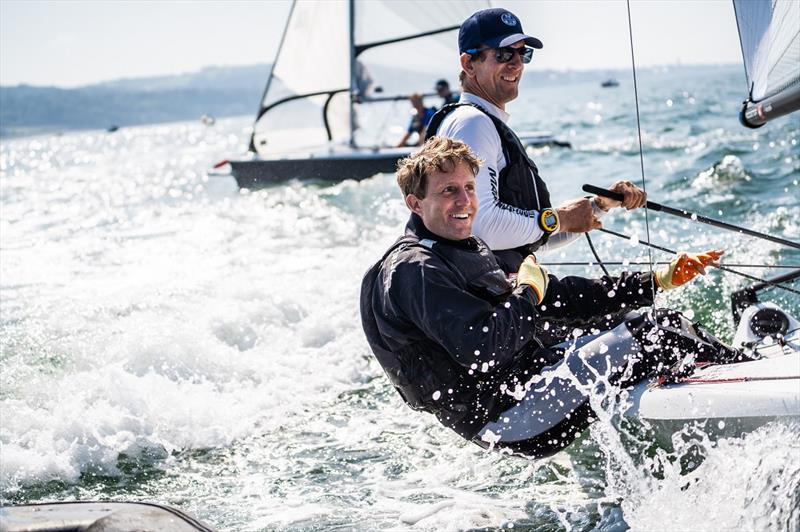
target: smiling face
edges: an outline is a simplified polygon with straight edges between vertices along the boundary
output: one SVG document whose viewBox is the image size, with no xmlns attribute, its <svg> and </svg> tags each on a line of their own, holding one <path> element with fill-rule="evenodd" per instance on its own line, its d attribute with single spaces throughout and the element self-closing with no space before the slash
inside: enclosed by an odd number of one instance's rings
<svg viewBox="0 0 800 532">
<path fill-rule="evenodd" d="M 494 49 L 489 49 L 481 52 L 479 58 L 474 58 L 469 54 L 461 54 L 461 62 L 462 68 L 466 75 L 464 82 L 464 89 L 492 103 L 501 109 L 505 110 L 505 104 L 513 100 L 518 96 L 519 84 L 521 80 L 524 66 L 519 54 L 514 54 L 511 60 L 505 63 L 498 63 Z M 525 46 L 524 41 L 519 41 L 509 46 L 518 49 Z"/>
<path fill-rule="evenodd" d="M 451 172 L 434 171 L 427 175 L 425 197 L 420 198 L 413 194 L 406 195 L 406 205 L 415 213 L 421 217 L 425 226 L 436 235 L 451 240 L 462 240 L 468 238 L 471 234 L 472 226 L 478 206 L 475 177 L 471 167 L 460 160 Z"/>
</svg>

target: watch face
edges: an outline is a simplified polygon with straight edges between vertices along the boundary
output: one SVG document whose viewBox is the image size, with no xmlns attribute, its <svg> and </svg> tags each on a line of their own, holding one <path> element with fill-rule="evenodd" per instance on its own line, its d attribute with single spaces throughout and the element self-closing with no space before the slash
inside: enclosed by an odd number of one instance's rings
<svg viewBox="0 0 800 532">
<path fill-rule="evenodd" d="M 558 218 L 556 214 L 552 209 L 546 209 L 541 212 L 540 219 L 541 226 L 544 231 L 551 232 L 555 231 L 558 227 Z"/>
</svg>

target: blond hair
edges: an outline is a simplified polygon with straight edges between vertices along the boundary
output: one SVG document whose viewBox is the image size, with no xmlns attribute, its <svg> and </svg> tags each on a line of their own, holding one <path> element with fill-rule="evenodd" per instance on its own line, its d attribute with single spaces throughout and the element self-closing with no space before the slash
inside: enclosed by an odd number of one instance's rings
<svg viewBox="0 0 800 532">
<path fill-rule="evenodd" d="M 453 171 L 459 162 L 465 163 L 475 176 L 478 171 L 482 161 L 472 152 L 468 145 L 460 141 L 444 137 L 434 136 L 427 140 L 420 150 L 398 161 L 396 176 L 397 182 L 405 197 L 411 194 L 421 199 L 425 197 L 427 176 L 434 172 L 449 173 Z"/>
</svg>

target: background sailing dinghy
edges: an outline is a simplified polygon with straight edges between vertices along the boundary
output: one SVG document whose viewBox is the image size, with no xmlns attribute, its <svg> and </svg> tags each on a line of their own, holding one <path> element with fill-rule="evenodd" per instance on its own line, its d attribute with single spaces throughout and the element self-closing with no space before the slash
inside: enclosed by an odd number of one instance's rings
<svg viewBox="0 0 800 532">
<path fill-rule="evenodd" d="M 380 173 L 394 173 L 398 159 L 409 154 L 413 148 L 389 148 L 400 138 L 386 138 L 385 126 L 391 114 L 397 115 L 397 101 L 406 109 L 409 94 L 431 87 L 435 79 L 457 73 L 456 37 L 459 26 L 471 13 L 490 6 L 487 0 L 406 0 L 399 2 L 376 0 L 295 0 L 256 116 L 247 156 L 243 159 L 221 161 L 215 168 L 229 166 L 240 188 L 256 188 L 292 179 L 309 179 L 333 181 L 366 179 Z M 526 132 L 520 139 L 529 146 L 570 146 L 546 132 Z M 440 99 L 433 94 L 425 94 L 436 98 L 425 103 L 440 106 Z M 390 91 L 399 96 L 383 96 Z M 393 68 L 380 67 L 390 62 Z"/>
</svg>

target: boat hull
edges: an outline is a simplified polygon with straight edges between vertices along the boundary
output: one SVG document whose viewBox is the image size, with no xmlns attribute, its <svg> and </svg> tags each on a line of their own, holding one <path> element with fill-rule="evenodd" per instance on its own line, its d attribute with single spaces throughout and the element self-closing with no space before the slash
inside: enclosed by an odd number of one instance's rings
<svg viewBox="0 0 800 532">
<path fill-rule="evenodd" d="M 256 157 L 250 159 L 234 161 L 227 161 L 231 168 L 231 172 L 240 188 L 257 189 L 296 179 L 307 181 L 337 182 L 347 180 L 363 180 L 382 173 L 394 173 L 400 159 L 409 155 L 416 147 L 385 149 L 348 148 L 339 146 L 331 149 L 310 152 L 301 156 L 264 158 Z M 526 147 L 541 147 L 545 146 L 572 147 L 568 142 L 559 141 L 547 132 L 521 132 L 520 139 Z"/>
<path fill-rule="evenodd" d="M 236 161 L 229 161 L 232 173 L 240 188 L 257 189 L 294 179 L 324 181 L 364 180 L 380 173 L 394 173 L 399 159 L 409 154 L 410 150 L 406 152 L 401 151 L 365 153 L 356 155 L 341 155 L 337 154 L 302 158 L 270 159 L 259 159 Z"/>
<path fill-rule="evenodd" d="M 696 420 L 738 420 L 749 425 L 753 422 L 765 422 L 777 419 L 800 420 L 800 352 L 795 351 L 784 355 L 739 363 L 711 366 L 698 370 L 686 382 L 658 387 L 646 382 L 638 385 L 630 393 L 631 405 L 625 415 L 660 423 L 673 422 L 681 423 Z"/>
</svg>

